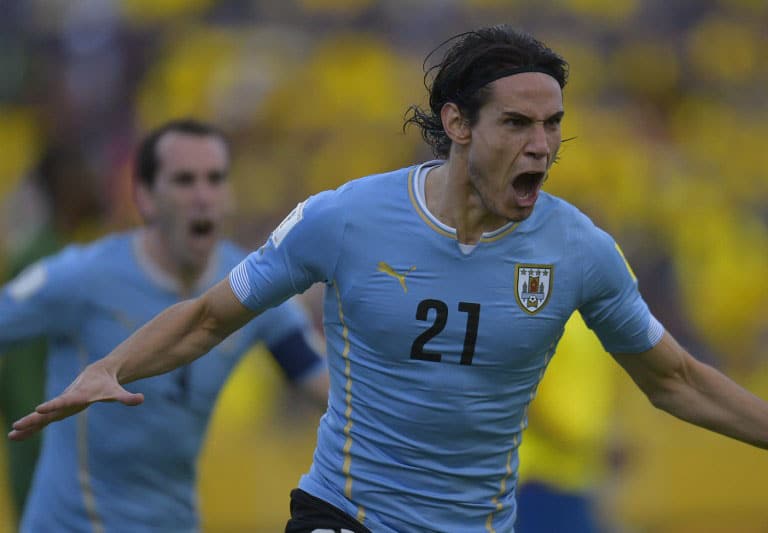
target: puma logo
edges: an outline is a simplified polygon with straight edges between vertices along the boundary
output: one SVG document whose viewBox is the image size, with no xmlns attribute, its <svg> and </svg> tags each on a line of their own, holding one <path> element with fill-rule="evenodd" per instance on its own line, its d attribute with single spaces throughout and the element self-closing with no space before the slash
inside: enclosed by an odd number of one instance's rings
<svg viewBox="0 0 768 533">
<path fill-rule="evenodd" d="M 401 274 L 396 271 L 390 266 L 386 263 L 381 260 L 378 264 L 378 271 L 382 272 L 398 280 L 403 289 L 406 294 L 408 291 L 405 278 L 408 274 L 416 269 L 415 265 L 409 268 L 405 273 Z"/>
</svg>

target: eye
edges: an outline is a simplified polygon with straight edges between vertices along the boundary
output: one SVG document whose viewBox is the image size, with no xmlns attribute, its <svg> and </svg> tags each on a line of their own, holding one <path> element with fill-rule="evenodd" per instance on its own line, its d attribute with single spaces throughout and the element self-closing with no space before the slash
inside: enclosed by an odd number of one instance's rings
<svg viewBox="0 0 768 533">
<path fill-rule="evenodd" d="M 513 116 L 509 117 L 505 120 L 505 123 L 513 127 L 520 128 L 525 126 L 529 124 L 530 120 L 524 117 Z"/>
<path fill-rule="evenodd" d="M 187 186 L 191 185 L 194 181 L 194 175 L 190 172 L 179 172 L 173 176 L 173 183 L 183 186 Z"/>
<path fill-rule="evenodd" d="M 563 118 L 563 115 L 559 114 L 554 116 L 553 116 L 545 120 L 545 126 L 549 127 L 550 128 L 554 128 L 558 127 L 561 123 Z"/>
<path fill-rule="evenodd" d="M 210 184 L 214 185 L 218 185 L 224 182 L 226 178 L 226 173 L 222 171 L 211 171 L 208 175 L 208 180 Z"/>
</svg>

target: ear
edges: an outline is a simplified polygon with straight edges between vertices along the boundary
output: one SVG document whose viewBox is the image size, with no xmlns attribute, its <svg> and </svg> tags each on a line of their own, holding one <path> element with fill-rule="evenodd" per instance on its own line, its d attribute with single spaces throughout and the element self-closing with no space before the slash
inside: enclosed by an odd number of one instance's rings
<svg viewBox="0 0 768 533">
<path fill-rule="evenodd" d="M 144 221 L 148 223 L 152 221 L 156 212 L 156 204 L 152 192 L 145 184 L 135 181 L 133 189 L 134 199 L 137 209 Z"/>
<path fill-rule="evenodd" d="M 454 144 L 465 145 L 469 143 L 471 139 L 471 129 L 468 122 L 463 116 L 458 106 L 452 102 L 446 102 L 441 109 L 441 118 L 444 130 Z"/>
</svg>

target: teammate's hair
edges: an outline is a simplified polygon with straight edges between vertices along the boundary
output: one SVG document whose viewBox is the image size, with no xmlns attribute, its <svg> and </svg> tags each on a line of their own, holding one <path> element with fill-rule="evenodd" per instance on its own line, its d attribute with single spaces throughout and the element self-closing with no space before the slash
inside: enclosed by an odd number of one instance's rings
<svg viewBox="0 0 768 533">
<path fill-rule="evenodd" d="M 150 131 L 141 142 L 138 148 L 134 164 L 135 180 L 151 189 L 154 184 L 159 164 L 157 146 L 164 135 L 173 132 L 196 136 L 205 137 L 211 136 L 221 139 L 229 152 L 229 141 L 224 132 L 212 125 L 195 119 L 185 118 L 169 121 Z"/>
<path fill-rule="evenodd" d="M 441 118 L 441 108 L 448 102 L 455 103 L 470 125 L 476 124 L 479 111 L 491 95 L 489 84 L 502 77 L 523 72 L 543 72 L 553 77 L 563 89 L 568 78 L 568 64 L 563 58 L 529 34 L 516 30 L 508 25 L 497 25 L 455 35 L 442 43 L 428 54 L 424 62 L 424 82 L 429 94 L 429 109 L 424 109 L 414 104 L 407 109 L 403 129 L 412 123 L 420 128 L 422 137 L 432 148 L 435 155 L 440 158 L 448 158 L 451 142 L 444 129 Z M 439 50 L 448 44 L 452 44 L 441 61 L 428 68 L 429 59 Z"/>
</svg>

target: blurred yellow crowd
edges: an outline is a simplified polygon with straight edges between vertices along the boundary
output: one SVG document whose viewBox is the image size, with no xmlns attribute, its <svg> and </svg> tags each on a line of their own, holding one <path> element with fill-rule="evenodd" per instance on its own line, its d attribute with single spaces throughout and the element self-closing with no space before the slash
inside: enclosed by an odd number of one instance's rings
<svg viewBox="0 0 768 533">
<path fill-rule="evenodd" d="M 571 62 L 571 74 L 566 93 L 565 142 L 545 189 L 576 204 L 619 240 L 640 281 L 640 287 L 654 314 L 689 348 L 762 396 L 768 397 L 768 164 L 764 145 L 768 132 L 768 4 L 763 0 L 710 0 L 675 2 L 650 0 L 297 0 L 281 2 L 234 0 L 27 1 L 11 9 L 0 53 L 4 73 L 0 91 L 0 195 L 7 207 L 0 219 L 0 259 L 8 264 L 29 236 L 24 224 L 32 216 L 12 208 L 23 196 L 24 184 L 50 150 L 65 148 L 95 180 L 72 181 L 73 190 L 94 186 L 103 204 L 66 228 L 68 239 L 84 239 L 137 222 L 129 192 L 130 152 L 138 135 L 172 116 L 194 116 L 216 122 L 232 135 L 234 156 L 233 177 L 239 204 L 232 235 L 243 244 L 255 246 L 298 200 L 356 177 L 417 162 L 432 157 L 415 131 L 402 132 L 402 118 L 408 104 L 424 104 L 422 59 L 436 44 L 460 30 L 503 21 L 533 32 Z M 631 531 L 766 531 L 765 493 L 768 465 L 763 453 L 683 425 L 651 410 L 626 378 L 618 377 L 608 430 L 626 444 L 627 463 L 606 481 L 613 514 Z M 287 513 L 287 494 L 311 460 L 315 415 L 294 413 L 294 396 L 278 387 L 275 370 L 256 353 L 247 358 L 221 399 L 201 468 L 201 499 L 207 532 L 278 531 Z"/>
</svg>

